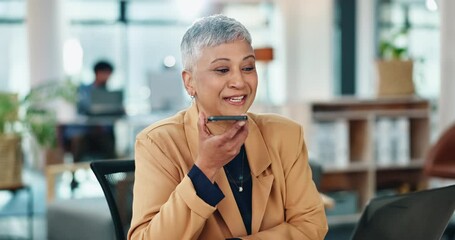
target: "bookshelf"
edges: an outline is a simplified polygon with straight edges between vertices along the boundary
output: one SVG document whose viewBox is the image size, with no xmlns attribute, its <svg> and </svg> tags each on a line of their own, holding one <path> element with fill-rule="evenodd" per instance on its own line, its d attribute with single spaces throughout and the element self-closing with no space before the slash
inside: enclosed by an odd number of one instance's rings
<svg viewBox="0 0 455 240">
<path fill-rule="evenodd" d="M 350 215 L 335 216 L 339 219 L 352 218 L 360 213 L 371 198 L 376 196 L 379 190 L 392 189 L 398 192 L 412 191 L 426 187 L 426 180 L 422 170 L 424 156 L 429 145 L 430 111 L 430 105 L 427 100 L 415 97 L 407 98 L 388 98 L 372 99 L 342 98 L 326 101 L 311 102 L 312 123 L 315 128 L 315 140 L 312 144 L 316 159 L 324 165 L 324 174 L 322 178 L 321 187 L 321 192 L 351 191 L 357 196 L 355 212 Z"/>
</svg>

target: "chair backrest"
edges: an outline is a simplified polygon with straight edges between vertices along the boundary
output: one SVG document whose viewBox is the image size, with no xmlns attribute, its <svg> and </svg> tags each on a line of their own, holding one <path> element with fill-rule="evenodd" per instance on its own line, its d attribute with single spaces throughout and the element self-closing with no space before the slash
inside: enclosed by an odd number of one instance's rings
<svg viewBox="0 0 455 240">
<path fill-rule="evenodd" d="M 426 175 L 435 177 L 450 178 L 455 178 L 455 124 L 454 124 L 444 131 L 441 136 L 437 141 L 430 149 L 428 153 L 425 161 L 424 170 Z"/>
<path fill-rule="evenodd" d="M 353 233 L 352 240 L 377 240 L 400 239 L 426 240 L 429 239 L 441 239 L 444 232 L 455 209 L 455 185 L 439 188 L 405 194 L 381 197 L 372 199 L 364 210 L 360 219 Z"/>
<path fill-rule="evenodd" d="M 99 182 L 101 186 L 108 204 L 116 232 L 117 239 L 122 240 L 126 239 L 126 235 L 129 228 L 132 215 L 132 207 L 133 189 L 135 165 L 134 160 L 98 160 L 90 163 L 91 168 Z"/>
</svg>

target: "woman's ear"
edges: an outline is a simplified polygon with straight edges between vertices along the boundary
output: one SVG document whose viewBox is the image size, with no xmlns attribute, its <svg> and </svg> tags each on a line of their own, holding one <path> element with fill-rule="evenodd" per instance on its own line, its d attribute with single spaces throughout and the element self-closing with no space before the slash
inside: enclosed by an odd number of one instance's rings
<svg viewBox="0 0 455 240">
<path fill-rule="evenodd" d="M 182 73 L 182 77 L 184 85 L 185 88 L 187 92 L 190 96 L 194 97 L 196 93 L 195 92 L 193 85 L 192 73 L 186 70 L 183 70 Z"/>
</svg>

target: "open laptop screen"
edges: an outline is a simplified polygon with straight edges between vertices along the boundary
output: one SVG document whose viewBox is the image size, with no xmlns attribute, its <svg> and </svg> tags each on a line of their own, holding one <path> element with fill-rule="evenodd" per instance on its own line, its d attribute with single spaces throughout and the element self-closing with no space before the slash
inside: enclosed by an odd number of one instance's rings
<svg viewBox="0 0 455 240">
<path fill-rule="evenodd" d="M 124 115 L 123 96 L 123 91 L 108 91 L 104 89 L 91 89 L 87 109 L 88 107 L 86 114 L 91 116 L 102 115 Z"/>
</svg>

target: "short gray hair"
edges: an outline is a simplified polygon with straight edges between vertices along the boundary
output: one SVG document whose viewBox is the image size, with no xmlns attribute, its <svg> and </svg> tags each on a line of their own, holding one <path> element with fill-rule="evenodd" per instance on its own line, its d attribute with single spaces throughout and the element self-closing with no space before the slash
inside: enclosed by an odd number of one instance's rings
<svg viewBox="0 0 455 240">
<path fill-rule="evenodd" d="M 246 27 L 236 20 L 222 15 L 214 15 L 206 17 L 197 20 L 191 25 L 184 35 L 181 42 L 181 54 L 183 66 L 185 70 L 192 70 L 196 60 L 199 56 L 202 49 L 208 47 L 214 47 L 225 43 L 229 43 L 238 40 L 246 40 L 251 45 L 252 41 L 251 36 Z"/>
</svg>

